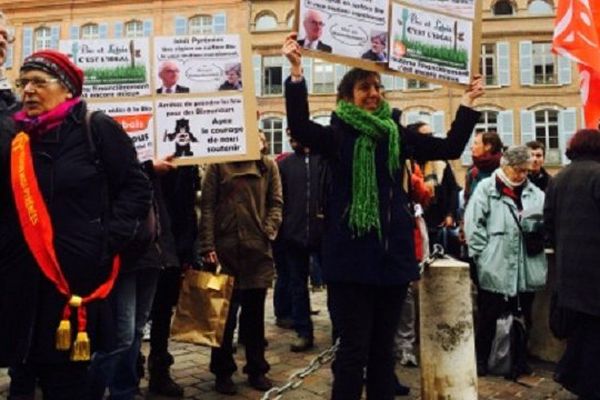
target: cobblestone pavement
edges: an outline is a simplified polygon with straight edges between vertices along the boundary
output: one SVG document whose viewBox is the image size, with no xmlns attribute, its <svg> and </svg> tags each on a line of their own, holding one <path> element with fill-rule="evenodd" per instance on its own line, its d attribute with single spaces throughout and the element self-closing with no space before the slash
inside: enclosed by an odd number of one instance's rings
<svg viewBox="0 0 600 400">
<path fill-rule="evenodd" d="M 312 308 L 320 311 L 318 315 L 314 316 L 316 348 L 308 353 L 289 353 L 289 346 L 294 336 L 292 331 L 282 329 L 275 326 L 272 308 L 272 291 L 270 291 L 267 306 L 266 334 L 269 345 L 267 349 L 267 357 L 272 367 L 269 377 L 278 385 L 284 384 L 291 373 L 306 366 L 318 354 L 330 346 L 330 328 L 325 302 L 325 292 L 312 293 Z M 185 399 L 216 400 L 237 400 L 260 399 L 262 394 L 246 385 L 245 376 L 240 371 L 234 375 L 234 380 L 239 386 L 239 394 L 235 396 L 219 395 L 213 391 L 213 376 L 208 372 L 209 352 L 208 348 L 173 342 L 170 349 L 175 357 L 175 365 L 171 368 L 176 381 L 185 386 Z M 486 377 L 479 380 L 479 400 L 505 400 L 514 399 L 537 400 L 576 400 L 574 396 L 563 390 L 552 380 L 552 364 L 533 362 L 535 374 L 520 383 L 507 381 L 501 378 L 492 378 Z M 284 395 L 282 399 L 299 400 L 308 400 L 327 399 L 331 386 L 331 374 L 328 364 L 313 375 L 308 377 L 301 387 Z M 411 395 L 397 398 L 415 400 L 420 398 L 419 379 L 419 370 L 399 367 L 397 372 L 402 382 L 411 387 Z M 0 398 L 5 399 L 9 380 L 5 370 L 0 370 Z M 147 394 L 147 381 L 143 380 L 141 386 L 142 395 L 137 399 L 149 399 L 162 400 L 167 398 Z M 240 370 L 243 365 L 243 346 L 236 356 Z M 143 348 L 147 355 L 147 342 Z"/>
</svg>

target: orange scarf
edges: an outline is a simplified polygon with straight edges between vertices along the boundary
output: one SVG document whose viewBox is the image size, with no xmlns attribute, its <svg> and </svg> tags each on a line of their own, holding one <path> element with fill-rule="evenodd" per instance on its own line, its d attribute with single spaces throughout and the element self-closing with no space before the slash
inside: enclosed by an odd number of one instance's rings
<svg viewBox="0 0 600 400">
<path fill-rule="evenodd" d="M 120 260 L 118 256 L 114 258 L 110 277 L 92 293 L 84 297 L 72 293 L 58 261 L 53 244 L 53 230 L 50 217 L 37 182 L 33 165 L 29 136 L 21 131 L 13 140 L 11 146 L 11 181 L 17 212 L 26 243 L 42 272 L 68 300 L 63 311 L 63 315 L 56 336 L 56 349 L 65 351 L 70 349 L 72 337 L 70 325 L 71 307 L 77 308 L 78 314 L 78 333 L 71 354 L 71 360 L 76 361 L 86 361 L 90 359 L 90 347 L 89 340 L 86 330 L 86 304 L 98 299 L 103 299 L 110 293 L 120 268 Z"/>
</svg>

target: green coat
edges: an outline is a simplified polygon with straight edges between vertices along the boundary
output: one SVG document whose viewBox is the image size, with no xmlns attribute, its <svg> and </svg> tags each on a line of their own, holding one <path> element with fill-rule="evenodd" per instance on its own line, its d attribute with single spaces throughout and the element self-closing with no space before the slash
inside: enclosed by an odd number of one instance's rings
<svg viewBox="0 0 600 400">
<path fill-rule="evenodd" d="M 234 162 L 208 165 L 202 182 L 200 235 L 200 250 L 202 254 L 215 250 L 224 272 L 236 278 L 235 287 L 241 289 L 270 288 L 274 277 L 274 266 L 271 245 L 271 241 L 275 239 L 282 217 L 282 190 L 280 177 L 276 163 L 264 155 L 260 161 Z"/>
<path fill-rule="evenodd" d="M 496 187 L 496 170 L 492 176 L 481 181 L 469 201 L 465 215 L 465 231 L 470 255 L 476 262 L 480 288 L 513 297 L 519 292 L 535 291 L 542 289 L 546 282 L 547 262 L 544 252 L 534 257 L 527 256 L 521 232 L 510 210 L 511 208 L 518 217 L 518 210 L 513 200 L 506 196 L 502 196 Z M 523 206 L 521 225 L 525 231 L 531 231 L 536 223 L 540 223 L 543 212 L 544 194 L 539 188 L 527 181 L 521 195 Z"/>
</svg>

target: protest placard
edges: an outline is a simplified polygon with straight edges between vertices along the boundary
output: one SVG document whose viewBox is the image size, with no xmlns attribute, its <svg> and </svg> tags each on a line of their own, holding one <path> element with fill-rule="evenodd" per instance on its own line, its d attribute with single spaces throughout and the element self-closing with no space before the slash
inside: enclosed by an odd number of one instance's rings
<svg viewBox="0 0 600 400">
<path fill-rule="evenodd" d="M 90 99 L 95 99 L 119 97 L 134 97 L 150 95 L 149 75 L 150 71 L 148 39 L 140 38 L 138 39 L 105 39 L 83 40 L 61 40 L 59 46 L 60 51 L 66 53 L 84 72 L 85 78 L 82 97 Z"/>
<path fill-rule="evenodd" d="M 96 110 L 101 111 L 110 116 L 122 125 L 124 129 L 131 138 L 135 146 L 140 163 L 153 159 L 154 153 L 154 132 L 153 103 L 150 101 L 137 101 L 135 102 L 107 103 L 91 102 L 89 105 L 90 110 Z"/>
<path fill-rule="evenodd" d="M 154 42 L 155 88 L 157 94 L 178 93 L 204 93 L 222 90 L 241 90 L 243 86 L 242 71 L 242 56 L 240 35 L 211 35 L 155 37 Z"/>
<path fill-rule="evenodd" d="M 348 65 L 391 75 L 395 75 L 458 87 L 465 87 L 477 71 L 480 51 L 481 23 L 481 0 L 296 0 L 296 16 L 295 27 L 298 32 L 297 40 L 305 56 L 321 58 L 331 62 Z"/>
<path fill-rule="evenodd" d="M 161 158 L 168 155 L 176 155 L 178 164 L 188 164 L 200 162 L 217 162 L 243 158 L 247 154 L 258 149 L 258 140 L 256 128 L 256 121 L 244 116 L 244 98 L 241 94 L 182 99 L 158 100 L 156 109 L 157 125 L 157 155 Z"/>
</svg>

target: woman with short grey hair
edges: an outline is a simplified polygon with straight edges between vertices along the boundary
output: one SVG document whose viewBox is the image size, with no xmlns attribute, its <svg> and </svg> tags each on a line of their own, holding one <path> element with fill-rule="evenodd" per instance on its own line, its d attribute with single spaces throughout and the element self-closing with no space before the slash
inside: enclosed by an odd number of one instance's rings
<svg viewBox="0 0 600 400">
<path fill-rule="evenodd" d="M 491 176 L 480 182 L 467 206 L 465 217 L 465 230 L 469 252 L 476 265 L 478 280 L 478 323 L 476 331 L 476 348 L 478 375 L 487 375 L 487 366 L 498 317 L 506 312 L 521 313 L 525 317 L 526 327 L 531 326 L 531 309 L 535 291 L 542 289 L 546 281 L 547 267 L 541 232 L 544 192 L 528 181 L 527 175 L 531 160 L 529 149 L 524 145 L 510 146 L 502 156 L 499 168 L 494 171 Z M 521 361 L 512 372 L 513 377 L 530 372 L 522 354 Z"/>
</svg>

